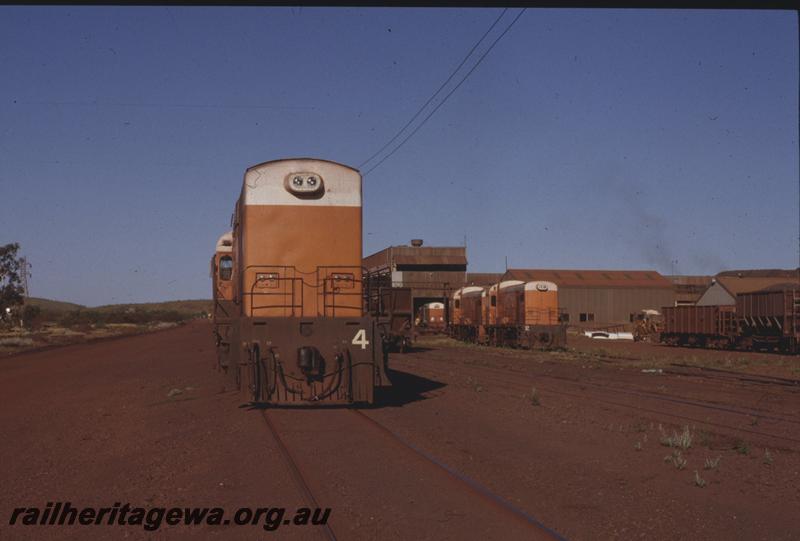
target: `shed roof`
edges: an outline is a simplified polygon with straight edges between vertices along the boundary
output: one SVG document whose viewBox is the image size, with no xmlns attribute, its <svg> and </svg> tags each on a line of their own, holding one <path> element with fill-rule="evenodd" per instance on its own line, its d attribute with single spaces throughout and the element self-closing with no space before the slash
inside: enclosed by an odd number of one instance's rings
<svg viewBox="0 0 800 541">
<path fill-rule="evenodd" d="M 561 288 L 568 287 L 621 287 L 671 289 L 673 286 L 672 282 L 656 271 L 650 270 L 590 270 L 568 269 L 510 269 L 504 274 L 504 279 L 514 279 L 526 281 L 540 280 L 553 282 Z"/>
<path fill-rule="evenodd" d="M 775 284 L 758 291 L 759 292 L 767 292 L 787 290 L 796 289 L 800 288 L 800 283 L 796 282 L 785 282 L 783 283 Z"/>
<path fill-rule="evenodd" d="M 800 284 L 800 279 L 796 275 L 794 280 L 788 279 L 784 276 L 774 276 L 770 277 L 766 276 L 743 276 L 717 275 L 716 280 L 727 292 L 733 296 L 742 293 L 758 291 L 775 286 L 783 285 L 789 283 L 796 284 Z"/>
<path fill-rule="evenodd" d="M 668 279 L 675 285 L 697 286 L 708 287 L 711 283 L 713 279 L 713 276 L 707 275 L 668 275 L 664 277 Z"/>
<path fill-rule="evenodd" d="M 789 281 L 800 280 L 800 268 L 794 269 L 759 269 L 733 270 L 723 271 L 717 274 L 716 277 L 731 277 L 754 278 L 789 278 Z"/>
<path fill-rule="evenodd" d="M 394 262 L 397 265 L 467 265 L 467 258 L 463 255 L 447 255 L 425 254 L 412 254 L 410 255 L 395 255 Z"/>
<path fill-rule="evenodd" d="M 500 281 L 504 273 L 467 273 L 466 278 L 466 284 L 469 285 L 483 286 L 490 285 L 500 282 Z"/>
<path fill-rule="evenodd" d="M 390 267 L 395 264 L 408 265 L 467 265 L 466 248 L 462 247 L 444 247 L 426 246 L 416 247 L 399 245 L 401 246 L 391 246 L 363 258 L 363 265 L 370 271 Z"/>
</svg>

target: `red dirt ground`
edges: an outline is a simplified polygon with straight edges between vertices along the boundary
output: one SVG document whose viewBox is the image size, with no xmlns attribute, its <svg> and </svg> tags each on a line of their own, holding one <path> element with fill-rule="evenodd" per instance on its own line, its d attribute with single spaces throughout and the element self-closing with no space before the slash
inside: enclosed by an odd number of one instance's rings
<svg viewBox="0 0 800 541">
<path fill-rule="evenodd" d="M 432 338 L 429 347 L 391 358 L 395 385 L 375 407 L 361 410 L 415 447 L 474 480 L 568 539 L 800 539 L 800 387 L 776 378 L 797 379 L 798 359 L 780 359 L 781 367 L 772 367 L 759 355 L 573 340 L 568 352 L 536 353 L 462 346 Z M 138 506 L 220 506 L 232 513 L 237 507 L 305 506 L 305 501 L 263 420 L 264 411 L 246 406 L 238 393 L 226 392 L 222 376 L 211 369 L 214 353 L 209 322 L 199 321 L 176 329 L 111 341 L 35 352 L 0 360 L 0 390 L 5 402 L 0 414 L 0 456 L 4 492 L 0 495 L 0 539 L 129 538 L 320 538 L 321 529 L 286 526 L 267 533 L 258 526 L 164 526 L 153 535 L 135 526 L 8 526 L 13 508 L 67 499 L 77 506 L 109 506 L 119 501 Z M 320 505 L 332 507 L 330 524 L 338 539 L 533 539 L 542 533 L 501 507 L 480 496 L 347 409 L 269 409 L 268 413 Z M 674 451 L 659 440 L 688 425 L 693 438 L 682 470 L 663 460 Z M 712 363 L 728 373 L 672 365 Z M 703 469 L 707 458 L 719 458 L 716 469 Z M 716 355 L 735 355 L 730 365 Z M 696 486 L 695 470 L 706 486 Z M 539 405 L 530 399 L 534 386 Z"/>
</svg>

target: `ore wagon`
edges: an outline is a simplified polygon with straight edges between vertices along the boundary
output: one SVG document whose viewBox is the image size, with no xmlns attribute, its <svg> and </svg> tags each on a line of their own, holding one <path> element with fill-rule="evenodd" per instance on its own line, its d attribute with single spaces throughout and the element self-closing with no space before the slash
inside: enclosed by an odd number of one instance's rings
<svg viewBox="0 0 800 541">
<path fill-rule="evenodd" d="M 797 353 L 800 342 L 800 287 L 794 284 L 786 284 L 759 291 L 739 294 L 736 298 L 736 314 L 739 324 L 742 344 L 749 349 L 771 349 L 792 354 Z"/>
<path fill-rule="evenodd" d="M 672 345 L 722 348 L 735 347 L 738 339 L 738 333 L 735 306 L 711 305 L 709 306 L 688 306 L 666 307 L 662 308 L 663 320 L 663 331 L 660 338 L 661 342 Z"/>
</svg>

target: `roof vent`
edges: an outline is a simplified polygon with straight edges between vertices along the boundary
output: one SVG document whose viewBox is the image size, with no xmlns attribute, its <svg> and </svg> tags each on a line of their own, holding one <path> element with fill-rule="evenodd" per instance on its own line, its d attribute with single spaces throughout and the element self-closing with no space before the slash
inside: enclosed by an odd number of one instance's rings
<svg viewBox="0 0 800 541">
<path fill-rule="evenodd" d="M 423 244 L 423 239 L 412 239 L 411 242 L 411 246 L 414 247 L 421 247 Z"/>
</svg>

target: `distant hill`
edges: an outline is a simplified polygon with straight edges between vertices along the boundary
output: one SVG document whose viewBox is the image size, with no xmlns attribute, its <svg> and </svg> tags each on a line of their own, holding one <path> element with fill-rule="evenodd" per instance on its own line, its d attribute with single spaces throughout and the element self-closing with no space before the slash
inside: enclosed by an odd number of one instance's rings
<svg viewBox="0 0 800 541">
<path fill-rule="evenodd" d="M 51 313 L 64 313 L 79 310 L 89 310 L 99 312 L 116 312 L 131 309 L 138 311 L 175 311 L 182 314 L 195 314 L 199 312 L 212 312 L 212 300 L 181 300 L 152 303 L 115 304 L 90 307 L 78 304 L 34 297 L 30 297 L 25 300 L 27 304 L 38 307 L 43 311 Z"/>
<path fill-rule="evenodd" d="M 113 312 L 131 309 L 138 311 L 175 311 L 184 314 L 195 314 L 199 312 L 212 312 L 213 300 L 208 300 L 200 299 L 198 300 L 181 300 L 151 303 L 115 304 L 99 306 L 90 308 L 92 310 L 102 312 Z"/>
<path fill-rule="evenodd" d="M 78 304 L 41 298 L 32 297 L 28 297 L 25 302 L 28 305 L 39 307 L 41 310 L 53 313 L 67 312 L 86 308 L 85 306 Z"/>
</svg>

